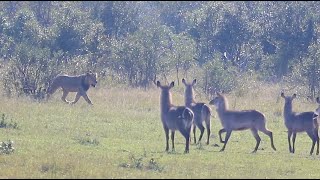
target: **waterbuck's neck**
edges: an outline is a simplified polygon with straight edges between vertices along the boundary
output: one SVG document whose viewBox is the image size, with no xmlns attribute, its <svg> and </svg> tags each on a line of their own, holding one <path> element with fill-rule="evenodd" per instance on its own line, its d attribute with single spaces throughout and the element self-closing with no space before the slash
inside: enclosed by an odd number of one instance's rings
<svg viewBox="0 0 320 180">
<path fill-rule="evenodd" d="M 218 113 L 218 114 L 222 114 L 226 112 L 227 110 L 228 112 L 228 103 L 225 97 L 221 96 L 220 98 L 219 96 L 219 104 L 218 102 L 217 107 L 216 109 Z"/>
<path fill-rule="evenodd" d="M 165 112 L 169 111 L 169 110 L 172 105 L 172 96 L 170 92 L 171 91 L 166 90 L 162 90 L 161 93 L 160 98 L 160 102 L 161 112 Z"/>
<path fill-rule="evenodd" d="M 190 106 L 190 104 L 195 103 L 194 95 L 194 91 L 192 86 L 186 86 L 185 95 L 185 104 L 186 106 Z"/>
<path fill-rule="evenodd" d="M 292 108 L 292 100 L 287 100 L 286 98 L 284 108 L 284 116 L 285 120 L 289 120 L 293 113 Z"/>
</svg>

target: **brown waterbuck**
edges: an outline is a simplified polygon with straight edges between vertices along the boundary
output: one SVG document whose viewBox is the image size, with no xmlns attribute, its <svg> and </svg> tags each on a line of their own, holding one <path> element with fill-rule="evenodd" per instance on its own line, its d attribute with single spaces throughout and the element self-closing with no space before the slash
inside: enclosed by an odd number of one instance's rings
<svg viewBox="0 0 320 180">
<path fill-rule="evenodd" d="M 314 112 L 307 112 L 297 113 L 293 112 L 292 107 L 292 102 L 296 97 L 296 93 L 291 96 L 285 96 L 283 92 L 281 92 L 281 97 L 285 99 L 284 110 L 283 114 L 284 116 L 285 125 L 288 130 L 288 134 L 289 152 L 294 154 L 295 150 L 295 144 L 296 134 L 299 132 L 306 132 L 311 139 L 312 141 L 312 146 L 310 151 L 310 155 L 312 154 L 314 149 L 315 143 L 317 143 L 317 149 L 316 153 L 318 156 L 319 152 L 319 143 L 318 128 L 318 124 L 316 119 L 314 119 Z M 291 135 L 292 137 L 292 141 L 293 145 L 291 148 Z"/>
<path fill-rule="evenodd" d="M 198 127 L 201 132 L 198 142 L 199 144 L 201 140 L 204 133 L 204 129 L 203 122 L 205 122 L 207 131 L 207 144 L 209 144 L 209 140 L 211 131 L 211 122 L 210 118 L 211 114 L 211 110 L 209 106 L 202 102 L 196 103 L 194 97 L 194 90 L 193 86 L 197 83 L 195 78 L 191 84 L 187 83 L 185 79 L 182 79 L 182 82 L 185 86 L 185 106 L 186 106 L 192 110 L 194 114 L 194 124 L 193 128 L 194 138 L 194 143 L 196 143 L 196 127 Z"/>
<path fill-rule="evenodd" d="M 252 133 L 256 140 L 256 146 L 252 152 L 255 153 L 259 146 L 261 139 L 258 133 L 258 130 L 264 133 L 270 137 L 271 141 L 271 147 L 276 151 L 273 141 L 273 136 L 271 131 L 266 128 L 266 118 L 262 113 L 255 110 L 248 110 L 236 111 L 228 110 L 228 102 L 225 96 L 217 92 L 217 97 L 210 101 L 208 104 L 216 106 L 216 110 L 218 114 L 220 120 L 223 127 L 219 132 L 220 142 L 225 144 L 220 151 L 224 151 L 224 150 L 229 139 L 232 131 L 243 130 L 250 129 Z M 226 136 L 224 141 L 222 141 L 221 134 L 226 131 Z"/>
<path fill-rule="evenodd" d="M 171 130 L 172 149 L 174 152 L 174 142 L 175 130 L 179 130 L 186 140 L 185 153 L 189 152 L 190 135 L 193 122 L 194 115 L 191 109 L 187 107 L 183 106 L 176 106 L 172 104 L 172 96 L 170 90 L 174 86 L 174 82 L 170 82 L 172 83 L 168 86 L 166 85 L 161 85 L 161 84 L 158 80 L 156 85 L 161 89 L 160 102 L 160 104 L 161 118 L 166 137 L 166 151 L 170 150 L 169 149 L 169 130 Z"/>
</svg>

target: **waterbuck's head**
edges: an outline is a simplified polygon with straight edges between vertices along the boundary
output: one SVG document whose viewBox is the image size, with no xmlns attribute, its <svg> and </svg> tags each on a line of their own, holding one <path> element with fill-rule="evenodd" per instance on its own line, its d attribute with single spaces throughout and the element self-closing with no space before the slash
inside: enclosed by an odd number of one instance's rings
<svg viewBox="0 0 320 180">
<path fill-rule="evenodd" d="M 293 99 L 295 99 L 297 95 L 295 94 L 294 94 L 291 96 L 285 96 L 283 91 L 282 93 L 281 91 L 281 97 L 285 99 L 285 104 L 292 104 Z"/>
<path fill-rule="evenodd" d="M 160 81 L 157 81 L 157 84 L 156 84 L 158 88 L 160 88 L 162 91 L 167 92 L 165 91 L 169 92 L 169 91 L 173 86 L 174 88 L 174 82 L 171 82 L 169 86 L 167 85 L 161 85 Z"/>
<path fill-rule="evenodd" d="M 317 102 L 319 106 L 318 107 L 315 111 L 314 114 L 317 116 L 315 117 L 319 116 L 320 112 L 320 99 L 318 96 L 316 99 L 316 103 Z"/>
<path fill-rule="evenodd" d="M 221 93 L 217 92 L 216 94 L 218 95 L 212 99 L 209 103 L 210 105 L 214 105 L 215 106 L 218 108 L 220 107 L 227 108 L 227 103 L 225 98 Z"/>
<path fill-rule="evenodd" d="M 173 86 L 174 88 L 174 82 L 171 82 L 170 85 L 161 85 L 161 84 L 158 80 L 156 84 L 157 86 L 157 87 L 161 89 L 160 101 L 161 107 L 162 109 L 167 110 L 172 104 L 171 105 L 172 100 L 172 96 L 170 90 Z"/>
<path fill-rule="evenodd" d="M 182 82 L 185 86 L 185 101 L 187 105 L 188 105 L 194 102 L 194 89 L 193 87 L 196 83 L 196 79 L 194 79 L 191 83 L 187 83 L 185 79 L 182 79 Z"/>
<path fill-rule="evenodd" d="M 183 77 L 182 82 L 186 87 L 186 89 L 192 89 L 192 88 L 196 83 L 196 79 L 193 80 L 192 83 L 187 83 L 185 79 Z"/>
</svg>

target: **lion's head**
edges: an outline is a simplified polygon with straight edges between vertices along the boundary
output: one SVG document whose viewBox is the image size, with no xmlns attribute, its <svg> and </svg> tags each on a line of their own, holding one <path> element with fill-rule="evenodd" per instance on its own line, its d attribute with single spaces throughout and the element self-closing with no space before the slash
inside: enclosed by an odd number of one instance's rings
<svg viewBox="0 0 320 180">
<path fill-rule="evenodd" d="M 97 73 L 92 73 L 91 71 L 87 73 L 86 74 L 86 79 L 85 77 L 86 81 L 87 84 L 92 86 L 95 87 L 97 83 L 97 79 L 96 81 L 97 77 Z"/>
</svg>

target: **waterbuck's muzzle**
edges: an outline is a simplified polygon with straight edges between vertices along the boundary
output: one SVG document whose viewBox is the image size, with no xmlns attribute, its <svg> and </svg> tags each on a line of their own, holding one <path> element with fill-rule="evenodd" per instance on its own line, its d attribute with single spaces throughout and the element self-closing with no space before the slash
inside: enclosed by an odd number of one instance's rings
<svg viewBox="0 0 320 180">
<path fill-rule="evenodd" d="M 313 118 L 313 119 L 317 119 L 319 115 L 320 108 L 317 108 L 314 113 Z"/>
<path fill-rule="evenodd" d="M 315 111 L 314 113 L 317 117 L 319 115 L 320 111 L 320 107 L 318 107 Z"/>
</svg>

